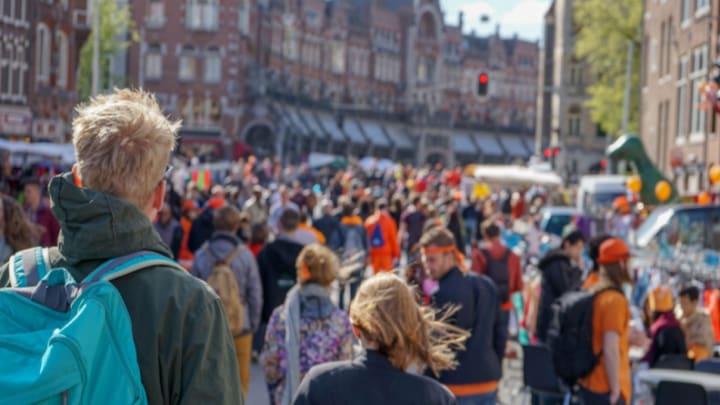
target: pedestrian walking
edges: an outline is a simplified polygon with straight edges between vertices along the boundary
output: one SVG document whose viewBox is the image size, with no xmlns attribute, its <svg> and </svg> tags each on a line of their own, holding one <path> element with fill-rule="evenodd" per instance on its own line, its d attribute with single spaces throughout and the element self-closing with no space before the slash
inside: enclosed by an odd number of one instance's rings
<svg viewBox="0 0 720 405">
<path fill-rule="evenodd" d="M 350 308 L 350 318 L 355 336 L 360 340 L 364 353 L 351 361 L 329 363 L 313 367 L 299 386 L 293 405 L 356 405 L 379 404 L 410 405 L 453 405 L 457 403 L 451 392 L 433 379 L 408 372 L 412 368 L 428 367 L 435 374 L 457 367 L 455 352 L 463 347 L 467 332 L 437 318 L 436 313 L 429 308 L 419 306 L 411 289 L 399 278 L 392 274 L 379 274 L 364 282 Z"/>
<path fill-rule="evenodd" d="M 375 273 L 392 270 L 400 259 L 400 248 L 397 233 L 397 229 L 393 220 L 387 211 L 387 201 L 383 199 L 377 200 L 375 211 L 365 222 L 365 226 L 370 242 L 370 263 Z"/>
<path fill-rule="evenodd" d="M 339 266 L 337 258 L 331 250 L 319 245 L 309 245 L 303 249 L 297 260 L 297 270 L 298 284 L 291 289 L 284 304 L 274 310 L 268 324 L 262 356 L 262 363 L 270 393 L 272 403 L 276 405 L 286 405 L 290 404 L 300 381 L 312 366 L 332 361 L 349 360 L 352 356 L 352 332 L 347 314 L 335 306 L 330 297 L 330 285 L 335 281 Z"/>
</svg>

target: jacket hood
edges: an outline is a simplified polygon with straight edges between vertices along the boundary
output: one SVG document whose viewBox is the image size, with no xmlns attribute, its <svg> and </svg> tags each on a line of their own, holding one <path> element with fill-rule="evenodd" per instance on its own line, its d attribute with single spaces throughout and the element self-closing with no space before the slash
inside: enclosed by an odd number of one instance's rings
<svg viewBox="0 0 720 405">
<path fill-rule="evenodd" d="M 559 261 L 565 261 L 570 262 L 569 256 L 561 249 L 555 249 L 548 252 L 539 262 L 538 266 L 543 272 L 549 266 L 553 263 Z"/>
<path fill-rule="evenodd" d="M 74 183 L 72 173 L 66 173 L 51 179 L 49 186 L 52 212 L 58 220 L 61 229 L 58 241 L 58 249 L 71 265 L 90 260 L 102 260 L 125 255 L 142 250 L 150 250 L 172 258 L 170 250 L 161 240 L 149 218 L 134 205 L 117 197 L 90 189 L 78 187 Z"/>
<path fill-rule="evenodd" d="M 213 257 L 218 260 L 226 259 L 235 249 L 243 243 L 237 236 L 229 232 L 215 231 L 208 242 L 208 247 Z"/>
</svg>

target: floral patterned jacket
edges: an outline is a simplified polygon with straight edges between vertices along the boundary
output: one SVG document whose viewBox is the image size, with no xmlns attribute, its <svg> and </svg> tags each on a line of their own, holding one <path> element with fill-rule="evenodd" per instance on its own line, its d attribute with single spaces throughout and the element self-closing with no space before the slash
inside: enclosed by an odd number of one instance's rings
<svg viewBox="0 0 720 405">
<path fill-rule="evenodd" d="M 349 319 L 346 313 L 339 309 L 335 309 L 328 318 L 321 319 L 301 318 L 300 339 L 300 366 L 301 378 L 315 365 L 335 361 L 350 360 L 352 356 L 353 335 Z M 276 405 L 281 404 L 285 387 L 285 382 L 287 354 L 285 346 L 285 317 L 284 304 L 275 309 L 268 323 L 262 357 L 262 363 L 272 403 Z"/>
</svg>

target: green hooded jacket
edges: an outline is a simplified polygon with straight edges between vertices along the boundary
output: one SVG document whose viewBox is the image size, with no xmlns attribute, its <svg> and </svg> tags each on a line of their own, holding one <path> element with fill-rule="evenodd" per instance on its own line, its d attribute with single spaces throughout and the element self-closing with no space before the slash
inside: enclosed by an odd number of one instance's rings
<svg viewBox="0 0 720 405">
<path fill-rule="evenodd" d="M 238 368 L 233 341 L 220 300 L 205 283 L 181 270 L 165 267 L 153 267 L 126 276 L 112 282 L 121 294 L 130 316 L 142 379 L 149 404 L 243 404 Z M 89 189 L 76 187 L 70 173 L 52 178 L 49 187 L 53 213 L 61 225 L 58 247 L 49 249 L 49 258 L 52 267 L 65 267 L 79 282 L 105 260 L 142 250 L 150 250 L 172 258 L 171 253 L 158 236 L 147 216 L 133 205 L 121 199 Z M 4 265 L 0 270 L 0 286 L 9 287 L 8 266 Z"/>
</svg>

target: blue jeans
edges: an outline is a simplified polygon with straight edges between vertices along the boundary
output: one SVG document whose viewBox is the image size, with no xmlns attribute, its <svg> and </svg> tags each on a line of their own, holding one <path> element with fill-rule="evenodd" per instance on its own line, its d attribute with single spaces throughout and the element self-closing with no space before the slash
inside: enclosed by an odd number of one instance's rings
<svg viewBox="0 0 720 405">
<path fill-rule="evenodd" d="M 457 405 L 495 405 L 497 397 L 497 391 L 493 391 L 493 392 L 485 394 L 473 395 L 474 396 L 457 397 Z"/>
</svg>

